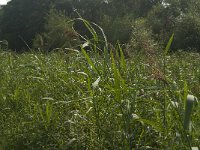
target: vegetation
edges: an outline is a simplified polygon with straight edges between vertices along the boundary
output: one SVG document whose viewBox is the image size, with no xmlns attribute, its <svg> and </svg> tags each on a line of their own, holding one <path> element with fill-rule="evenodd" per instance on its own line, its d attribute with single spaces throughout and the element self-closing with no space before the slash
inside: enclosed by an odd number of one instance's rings
<svg viewBox="0 0 200 150">
<path fill-rule="evenodd" d="M 200 109 L 198 105 L 193 105 L 193 111 L 191 112 L 192 128 L 190 131 L 184 129 L 184 111 L 187 94 L 191 94 L 200 97 L 200 79 L 199 54 L 180 52 L 166 57 L 165 75 L 162 68 L 163 61 L 161 53 L 152 54 L 147 51 L 145 56 L 143 53 L 135 53 L 134 57 L 129 60 L 125 60 L 122 54 L 119 59 L 113 57 L 112 52 L 110 58 L 105 55 L 93 54 L 88 54 L 82 47 L 82 52 L 74 51 L 67 54 L 62 51 L 53 52 L 48 54 L 36 53 L 30 53 L 18 54 L 11 52 L 5 52 L 1 51 L 0 55 L 1 61 L 0 66 L 1 84 L 0 93 L 1 104 L 0 113 L 0 121 L 1 149 L 110 149 L 188 149 L 191 147 L 199 146 L 200 128 Z"/>
<path fill-rule="evenodd" d="M 84 36 L 90 38 L 90 32 L 85 27 L 82 22 L 76 21 L 72 24 L 73 21 L 81 16 L 89 21 L 101 26 L 105 32 L 109 42 L 115 45 L 119 40 L 121 44 L 127 44 L 129 45 L 132 40 L 131 34 L 134 30 L 133 26 L 140 20 L 145 20 L 146 28 L 151 33 L 150 40 L 155 40 L 163 49 L 173 32 L 175 35 L 175 41 L 172 46 L 172 50 L 175 51 L 179 49 L 199 51 L 199 40 L 200 34 L 199 30 L 200 26 L 199 21 L 200 20 L 199 16 L 200 12 L 199 8 L 200 4 L 198 1 L 190 0 L 125 0 L 55 0 L 42 0 L 42 4 L 40 0 L 11 0 L 4 8 L 0 10 L 0 40 L 7 40 L 9 44 L 9 48 L 19 52 L 35 47 L 35 40 L 37 47 L 41 45 L 40 49 L 47 48 L 48 51 L 61 47 L 67 47 L 69 48 L 75 46 L 68 41 L 73 41 L 74 37 L 69 37 L 65 35 L 62 40 L 60 39 L 65 32 L 74 30 Z M 53 41 L 51 38 L 57 30 L 60 35 L 56 35 Z M 55 42 L 66 39 L 68 44 L 64 42 Z M 49 19 L 54 19 L 57 21 L 53 22 Z M 53 44 L 49 46 L 49 42 L 53 42 Z M 41 36 L 43 40 L 41 44 Z M 68 20 L 74 20 L 71 22 Z"/>
<path fill-rule="evenodd" d="M 21 150 L 32 149 L 84 150 L 117 149 L 122 150 L 143 149 L 179 149 L 183 150 L 192 149 L 198 149 L 200 144 L 200 106 L 197 101 L 200 96 L 200 66 L 199 41 L 200 33 L 199 12 L 198 7 L 200 3 L 193 0 L 133 0 L 83 0 L 46 0 L 42 1 L 36 0 L 13 0 L 0 11 L 0 94 L 0 149 L 5 150 L 17 149 Z"/>
</svg>

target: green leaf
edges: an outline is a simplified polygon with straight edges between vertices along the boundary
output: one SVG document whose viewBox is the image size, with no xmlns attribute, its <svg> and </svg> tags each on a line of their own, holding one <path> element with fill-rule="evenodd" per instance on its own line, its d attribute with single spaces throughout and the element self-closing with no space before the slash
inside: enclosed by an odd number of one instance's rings
<svg viewBox="0 0 200 150">
<path fill-rule="evenodd" d="M 169 40 L 164 52 L 165 56 L 167 54 L 171 46 L 172 42 L 174 38 L 174 34 L 173 33 L 170 39 L 171 40 Z"/>
<path fill-rule="evenodd" d="M 81 50 L 85 57 L 87 61 L 94 71 L 98 74 L 99 74 L 98 70 L 97 69 L 92 61 L 82 46 L 81 49 Z"/>
<path fill-rule="evenodd" d="M 188 87 L 186 79 L 184 82 L 184 93 L 183 97 L 184 103 L 184 108 L 186 103 L 188 92 Z"/>
<path fill-rule="evenodd" d="M 157 131 L 162 132 L 163 132 L 163 130 L 160 124 L 156 123 L 156 122 L 145 119 L 141 118 L 140 118 L 136 120 L 144 124 L 149 125 Z"/>
<path fill-rule="evenodd" d="M 119 43 L 118 42 L 118 46 L 120 51 L 120 67 L 122 70 L 121 71 L 125 72 L 126 70 L 126 63 L 124 54 L 122 49 Z"/>
<path fill-rule="evenodd" d="M 98 42 L 96 41 L 98 41 L 98 36 L 95 30 L 90 23 L 86 20 L 82 18 L 80 18 L 76 19 L 79 20 L 83 21 L 84 24 L 89 31 L 92 35 L 94 39 L 94 41 Z"/>
<path fill-rule="evenodd" d="M 115 84 L 115 88 L 118 89 L 120 88 L 120 79 L 119 74 L 120 74 L 118 69 L 117 68 L 113 53 L 112 52 L 111 50 L 111 57 L 112 65 L 112 69 L 114 76 Z"/>
</svg>

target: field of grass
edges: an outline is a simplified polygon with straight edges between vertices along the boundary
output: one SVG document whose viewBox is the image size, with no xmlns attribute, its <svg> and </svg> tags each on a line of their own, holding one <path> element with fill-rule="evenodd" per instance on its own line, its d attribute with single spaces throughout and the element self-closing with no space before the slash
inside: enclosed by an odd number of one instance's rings
<svg viewBox="0 0 200 150">
<path fill-rule="evenodd" d="M 37 150 L 41 149 L 50 150 L 87 150 L 103 150 L 107 149 L 124 150 L 132 150 L 130 149 L 145 150 L 163 149 L 170 150 L 187 150 L 200 145 L 200 106 L 196 101 L 193 107 L 191 118 L 191 123 L 189 129 L 184 128 L 184 118 L 187 95 L 190 94 L 200 98 L 200 55 L 195 53 L 178 52 L 174 54 L 167 55 L 164 60 L 162 54 L 154 55 L 140 53 L 134 54 L 131 58 L 125 59 L 121 52 L 121 57 L 110 55 L 89 54 L 83 50 L 79 52 L 72 52 L 67 54 L 62 51 L 59 51 L 46 54 L 29 52 L 22 54 L 17 54 L 13 52 L 0 51 L 0 149 L 5 150 L 24 150 L 28 149 Z"/>
</svg>

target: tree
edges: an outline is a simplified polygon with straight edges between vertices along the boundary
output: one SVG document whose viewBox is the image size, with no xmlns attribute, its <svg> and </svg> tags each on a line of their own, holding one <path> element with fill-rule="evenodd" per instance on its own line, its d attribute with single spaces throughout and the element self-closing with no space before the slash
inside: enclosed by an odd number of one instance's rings
<svg viewBox="0 0 200 150">
<path fill-rule="evenodd" d="M 22 48 L 27 48 L 27 45 L 30 46 L 32 45 L 32 40 L 36 33 L 40 32 L 44 30 L 45 17 L 50 5 L 51 1 L 49 0 L 13 0 L 10 2 L 3 8 L 4 12 L 2 16 L 1 22 L 2 22 L 0 26 L 1 32 L 0 39 L 4 39 L 8 40 L 9 44 L 9 47 L 13 49 L 19 50 Z"/>
</svg>

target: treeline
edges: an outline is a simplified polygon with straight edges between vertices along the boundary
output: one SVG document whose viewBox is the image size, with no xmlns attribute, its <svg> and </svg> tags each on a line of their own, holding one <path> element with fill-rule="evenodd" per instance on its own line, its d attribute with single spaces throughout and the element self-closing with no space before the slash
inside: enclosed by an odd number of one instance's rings
<svg viewBox="0 0 200 150">
<path fill-rule="evenodd" d="M 189 50 L 200 50 L 200 0 L 41 0 L 13 0 L 0 10 L 0 41 L 7 40 L 11 49 L 18 51 L 27 50 L 28 48 L 49 51 L 58 48 L 70 48 L 75 47 L 81 43 L 82 39 L 81 35 L 86 38 L 91 38 L 91 34 L 81 20 L 75 19 L 81 17 L 102 27 L 108 39 L 109 43 L 115 44 L 118 41 L 133 50 L 139 50 L 148 47 L 156 48 L 164 46 L 170 37 L 174 32 L 175 36 L 172 48 L 174 50 L 180 49 Z"/>
</svg>

